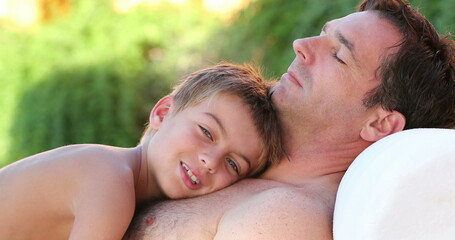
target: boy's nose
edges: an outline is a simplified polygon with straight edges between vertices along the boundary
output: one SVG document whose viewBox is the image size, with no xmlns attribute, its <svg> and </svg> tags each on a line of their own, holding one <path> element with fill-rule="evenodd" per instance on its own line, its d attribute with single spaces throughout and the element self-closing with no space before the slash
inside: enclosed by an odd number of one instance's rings
<svg viewBox="0 0 455 240">
<path fill-rule="evenodd" d="M 203 159 L 200 160 L 203 162 L 203 163 L 205 167 L 208 171 L 208 172 L 213 174 L 214 173 L 216 172 L 216 168 L 213 166 L 212 165 L 214 164 L 211 164 L 211 161 L 207 161 Z"/>
<path fill-rule="evenodd" d="M 209 154 L 205 154 L 200 158 L 204 166 L 208 171 L 210 173 L 214 174 L 217 170 L 222 158 L 223 157 L 219 156 L 221 154 L 215 154 L 217 153 L 213 152 Z"/>
</svg>

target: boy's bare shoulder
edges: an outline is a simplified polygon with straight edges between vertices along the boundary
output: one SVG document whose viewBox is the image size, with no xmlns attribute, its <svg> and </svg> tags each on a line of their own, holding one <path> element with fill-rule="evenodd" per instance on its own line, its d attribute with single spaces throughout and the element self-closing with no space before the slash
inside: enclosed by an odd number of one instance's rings
<svg viewBox="0 0 455 240">
<path fill-rule="evenodd" d="M 102 169 L 111 170 L 117 168 L 122 164 L 121 159 L 115 148 L 111 148 L 107 146 L 97 145 L 82 144 L 80 145 L 70 145 L 54 149 L 27 157 L 5 167 L 0 170 L 0 181 L 19 180 L 22 178 L 28 178 L 39 177 L 43 179 L 47 179 L 55 177 L 61 180 L 71 180 L 75 177 L 79 177 L 80 174 L 85 175 L 91 172 L 90 169 L 104 170 Z"/>
<path fill-rule="evenodd" d="M 63 234 L 69 234 L 71 225 L 83 239 L 101 239 L 94 235 L 88 235 L 93 233 L 106 234 L 105 236 L 121 236 L 122 229 L 126 229 L 134 211 L 135 199 L 133 172 L 123 158 L 127 156 L 122 149 L 100 145 L 70 145 L 38 154 L 22 160 L 5 168 L 0 171 L 0 192 L 5 193 L 0 196 L 0 220 L 6 229 L 21 231 L 24 235 L 24 239 L 33 236 L 42 236 L 59 231 Z M 32 216 L 40 216 L 40 222 L 28 221 Z M 96 227 L 88 230 L 87 226 Z"/>
<path fill-rule="evenodd" d="M 218 227 L 218 231 L 215 239 L 307 239 L 331 239 L 332 234 L 331 230 L 332 208 L 330 201 L 327 201 L 326 197 L 315 191 L 310 188 L 302 187 L 284 186 L 282 187 L 277 187 L 266 190 L 252 197 L 225 213 Z M 243 214 L 248 211 L 247 215 Z"/>
<path fill-rule="evenodd" d="M 61 155 L 57 158 L 63 158 L 62 161 L 67 164 L 68 171 L 75 171 L 75 174 L 79 181 L 83 183 L 87 181 L 92 184 L 96 184 L 100 182 L 93 182 L 92 179 L 105 179 L 110 177 L 117 178 L 125 177 L 124 180 L 134 177 L 132 175 L 133 161 L 127 153 L 127 150 L 121 148 L 102 145 L 90 144 L 85 144 L 83 145 L 76 145 L 68 146 L 58 150 Z M 107 181 L 103 184 L 109 184 Z M 115 182 L 114 178 L 111 182 Z"/>
<path fill-rule="evenodd" d="M 134 176 L 130 156 L 125 153 L 127 150 L 120 148 L 102 145 L 88 144 L 90 145 L 75 145 L 66 147 L 61 150 L 67 164 L 65 171 L 69 171 L 68 176 L 72 177 L 73 199 L 75 212 L 87 211 L 84 215 L 97 212 L 100 213 L 105 210 L 114 212 L 120 209 L 123 211 L 122 206 L 129 210 L 134 210 L 135 200 Z M 109 206 L 117 209 L 109 210 Z"/>
<path fill-rule="evenodd" d="M 56 153 L 59 158 L 64 158 L 66 162 L 70 165 L 72 165 L 77 168 L 84 168 L 84 173 L 88 170 L 93 169 L 98 173 L 101 171 L 124 171 L 126 167 L 130 165 L 130 155 L 126 153 L 128 150 L 116 147 L 102 145 L 92 144 L 84 144 L 80 145 L 72 145 L 68 146 L 58 149 Z"/>
<path fill-rule="evenodd" d="M 71 145 L 40 153 L 21 160 L 0 170 L 0 184 L 2 191 L 10 192 L 14 192 L 16 196 L 20 193 L 30 198 L 38 198 L 44 194 L 58 196 L 56 201 L 59 199 L 72 202 L 77 198 L 85 194 L 98 193 L 110 191 L 110 189 L 130 191 L 129 189 L 134 187 L 134 176 L 127 157 L 126 150 L 102 145 L 82 144 L 80 145 Z M 1 199 L 5 201 L 10 198 L 5 197 Z"/>
<path fill-rule="evenodd" d="M 21 169 L 27 169 L 29 165 L 35 167 L 37 171 L 42 170 L 50 172 L 49 170 L 55 170 L 54 174 L 59 175 L 64 175 L 66 179 L 80 181 L 102 178 L 104 174 L 111 175 L 127 175 L 132 174 L 130 165 L 131 159 L 128 158 L 127 149 L 95 144 L 78 144 L 76 145 L 70 145 L 58 148 L 29 157 L 28 159 L 24 159 L 24 167 Z"/>
<path fill-rule="evenodd" d="M 74 199 L 75 204 L 74 209 L 76 215 L 71 236 L 79 239 L 114 239 L 119 238 L 123 235 L 133 216 L 135 205 L 135 190 L 133 169 L 128 158 L 129 155 L 124 153 L 123 149 L 107 146 L 91 145 L 82 150 L 82 154 L 75 154 L 79 157 L 88 158 L 79 160 L 84 171 L 79 177 L 78 181 L 80 185 L 77 190 L 77 194 Z"/>
</svg>

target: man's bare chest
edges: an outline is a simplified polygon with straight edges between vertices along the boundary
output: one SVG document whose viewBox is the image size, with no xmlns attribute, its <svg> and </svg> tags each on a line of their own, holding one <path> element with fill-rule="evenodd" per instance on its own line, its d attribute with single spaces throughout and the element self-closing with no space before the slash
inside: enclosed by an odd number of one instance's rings
<svg viewBox="0 0 455 240">
<path fill-rule="evenodd" d="M 214 193 L 199 197 L 188 199 L 165 201 L 155 204 L 141 211 L 134 219 L 128 234 L 130 239 L 157 239 L 172 240 L 177 239 L 196 240 L 213 239 L 217 231 L 218 225 L 225 213 L 260 192 L 270 188 L 266 181 L 251 179 Z"/>
</svg>

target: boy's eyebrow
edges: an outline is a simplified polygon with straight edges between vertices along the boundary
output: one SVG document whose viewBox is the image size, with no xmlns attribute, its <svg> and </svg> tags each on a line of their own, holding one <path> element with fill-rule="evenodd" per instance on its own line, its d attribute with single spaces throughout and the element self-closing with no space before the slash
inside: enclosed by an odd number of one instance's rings
<svg viewBox="0 0 455 240">
<path fill-rule="evenodd" d="M 223 135 L 226 135 L 226 131 L 223 125 L 221 120 L 215 115 L 209 112 L 205 112 L 206 116 L 207 115 L 215 121 L 221 130 Z M 245 161 L 248 165 L 248 169 L 250 169 L 251 165 L 251 161 L 245 156 L 239 153 L 236 153 L 236 155 L 237 155 Z"/>
<path fill-rule="evenodd" d="M 215 115 L 209 112 L 205 112 L 206 116 L 207 115 L 215 121 L 221 130 L 224 136 L 226 133 L 226 131 L 220 119 Z"/>
<path fill-rule="evenodd" d="M 355 54 L 355 47 L 353 43 L 344 36 L 341 32 L 337 31 L 336 30 L 335 35 L 336 37 L 342 45 L 344 45 L 349 51 L 352 58 L 353 58 L 356 63 L 358 63 L 358 61 Z M 330 23 L 325 23 L 322 29 L 323 32 L 325 32 L 329 29 L 330 25 Z"/>
</svg>

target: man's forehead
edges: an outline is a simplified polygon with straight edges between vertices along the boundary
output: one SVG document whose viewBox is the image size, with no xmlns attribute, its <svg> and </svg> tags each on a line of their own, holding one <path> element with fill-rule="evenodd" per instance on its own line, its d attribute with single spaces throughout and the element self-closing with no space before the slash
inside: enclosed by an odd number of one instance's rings
<svg viewBox="0 0 455 240">
<path fill-rule="evenodd" d="M 381 20 L 379 17 L 378 11 L 373 10 L 371 11 L 355 12 L 329 21 L 325 24 L 334 24 L 340 22 L 342 22 L 348 25 L 352 25 L 352 27 L 354 27 L 366 22 L 371 23 L 378 21 L 376 20 Z"/>
<path fill-rule="evenodd" d="M 332 20 L 324 25 L 323 30 L 333 31 L 339 40 L 341 44 L 351 51 L 359 67 L 377 68 L 381 58 L 386 54 L 389 54 L 394 51 L 394 47 L 399 45 L 402 37 L 397 28 L 390 23 L 387 19 L 380 17 L 379 12 L 375 10 L 372 11 L 356 12 L 341 18 Z"/>
</svg>

